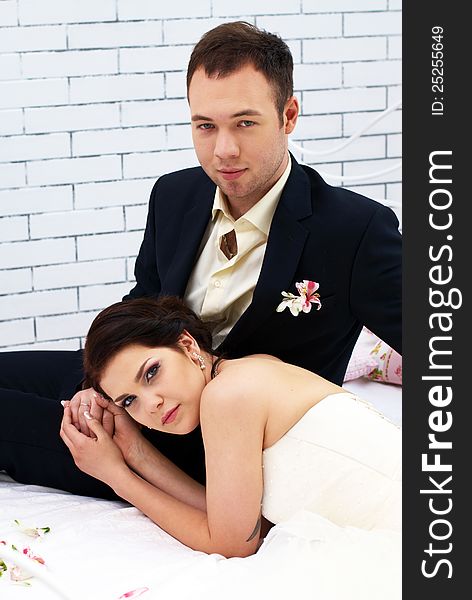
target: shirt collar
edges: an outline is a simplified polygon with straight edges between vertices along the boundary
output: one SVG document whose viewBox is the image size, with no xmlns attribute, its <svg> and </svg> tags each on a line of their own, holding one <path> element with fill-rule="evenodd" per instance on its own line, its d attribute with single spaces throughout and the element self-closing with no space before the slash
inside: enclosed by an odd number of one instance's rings
<svg viewBox="0 0 472 600">
<path fill-rule="evenodd" d="M 238 220 L 245 220 L 249 222 L 267 236 L 268 236 L 272 219 L 281 196 L 282 192 L 290 173 L 291 167 L 291 157 L 288 153 L 288 162 L 286 168 L 281 176 L 273 186 L 248 212 L 241 216 Z M 215 196 L 212 211 L 213 219 L 221 211 L 228 220 L 234 223 L 235 221 L 228 209 L 226 198 L 218 186 L 215 192 Z"/>
</svg>

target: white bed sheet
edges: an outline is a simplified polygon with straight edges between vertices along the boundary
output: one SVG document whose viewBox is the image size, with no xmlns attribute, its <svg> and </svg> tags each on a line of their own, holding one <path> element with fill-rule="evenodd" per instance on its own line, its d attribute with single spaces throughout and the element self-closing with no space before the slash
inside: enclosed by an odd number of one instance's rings
<svg viewBox="0 0 472 600">
<path fill-rule="evenodd" d="M 59 594 L 36 577 L 30 580 L 31 586 L 25 587 L 12 583 L 7 570 L 0 579 L 0 600 L 7 600 L 79 600 L 116 600 L 129 591 L 142 588 L 142 600 L 219 599 L 248 598 L 339 600 L 399 600 L 401 596 L 401 538 L 399 534 L 385 531 L 367 532 L 352 528 L 341 528 L 314 514 L 301 513 L 273 528 L 256 555 L 243 559 L 228 559 L 191 550 L 164 532 L 136 509 L 124 503 L 82 497 L 42 487 L 17 484 L 4 474 L 0 474 L 0 539 L 8 543 L 4 548 L 29 546 L 45 560 L 45 566 L 37 565 L 64 593 Z M 401 422 L 401 387 L 355 379 L 345 387 L 372 403 L 396 423 Z M 15 518 L 28 527 L 51 527 L 50 532 L 38 539 L 27 537 L 15 523 Z"/>
</svg>

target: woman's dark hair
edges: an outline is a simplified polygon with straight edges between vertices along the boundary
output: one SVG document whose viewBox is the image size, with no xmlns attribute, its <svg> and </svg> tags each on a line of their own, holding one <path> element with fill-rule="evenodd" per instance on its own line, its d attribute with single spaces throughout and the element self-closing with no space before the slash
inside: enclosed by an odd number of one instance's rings
<svg viewBox="0 0 472 600">
<path fill-rule="evenodd" d="M 192 310 L 185 306 L 179 298 L 170 296 L 163 296 L 156 298 L 139 298 L 115 303 L 99 313 L 91 324 L 86 340 L 83 359 L 86 385 L 102 392 L 99 381 L 108 363 L 119 351 L 128 346 L 136 344 L 148 347 L 178 347 L 177 343 L 184 330 L 194 337 L 202 350 L 212 353 L 212 338 L 210 330 L 197 316 Z"/>
<path fill-rule="evenodd" d="M 252 64 L 256 70 L 262 73 L 273 87 L 276 107 L 281 121 L 286 101 L 293 95 L 293 60 L 289 47 L 279 36 L 262 30 L 251 24 L 243 21 L 238 21 L 229 23 L 224 23 L 205 33 L 193 49 L 189 62 L 187 72 L 187 96 L 191 80 L 196 70 L 202 66 L 208 76 L 224 77 L 233 73 L 247 64 Z"/>
</svg>

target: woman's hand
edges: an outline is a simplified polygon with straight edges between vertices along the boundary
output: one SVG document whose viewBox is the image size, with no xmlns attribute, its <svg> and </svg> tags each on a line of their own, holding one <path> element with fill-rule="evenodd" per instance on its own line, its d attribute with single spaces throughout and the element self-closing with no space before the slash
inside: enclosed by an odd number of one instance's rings
<svg viewBox="0 0 472 600">
<path fill-rule="evenodd" d="M 111 435 L 113 434 L 114 421 L 110 414 L 104 413 L 104 408 L 103 403 L 98 401 L 101 396 L 92 388 L 79 391 L 75 394 L 70 401 L 63 402 L 71 408 L 71 419 L 77 430 L 90 437 L 95 437 L 89 428 L 88 421 L 83 414 L 87 411 L 90 413 L 92 417 L 101 422 L 106 431 Z"/>
<path fill-rule="evenodd" d="M 72 421 L 72 411 L 70 406 L 66 405 L 64 409 L 64 415 L 61 425 L 60 436 L 69 449 L 77 466 L 80 470 L 113 487 L 122 475 L 129 471 L 122 453 L 120 449 L 100 422 L 91 416 L 89 412 L 85 410 L 84 417 L 87 421 L 89 431 L 94 435 L 91 437 L 79 431 Z"/>
<path fill-rule="evenodd" d="M 120 449 L 125 460 L 128 465 L 134 468 L 138 466 L 141 458 L 143 457 L 143 449 L 147 442 L 141 432 L 141 427 L 127 412 L 124 408 L 118 406 L 111 401 L 106 400 L 103 396 L 98 395 L 92 400 L 92 405 L 96 403 L 100 407 L 103 412 L 102 420 L 106 429 L 105 422 L 107 425 L 111 419 L 112 423 L 110 427 L 112 438 L 115 443 Z"/>
</svg>

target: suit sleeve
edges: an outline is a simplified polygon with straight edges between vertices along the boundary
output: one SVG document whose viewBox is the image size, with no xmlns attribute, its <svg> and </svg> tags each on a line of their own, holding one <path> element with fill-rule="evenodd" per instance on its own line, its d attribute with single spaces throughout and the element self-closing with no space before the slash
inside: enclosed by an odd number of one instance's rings
<svg viewBox="0 0 472 600">
<path fill-rule="evenodd" d="M 123 299 L 124 300 L 146 296 L 155 296 L 159 294 L 161 289 L 161 284 L 158 272 L 156 257 L 156 218 L 157 190 L 158 182 L 156 182 L 151 193 L 147 218 L 146 226 L 142 243 L 136 260 L 134 272 L 135 274 L 136 284 Z"/>
<path fill-rule="evenodd" d="M 353 266 L 350 295 L 352 311 L 364 325 L 384 341 L 401 354 L 402 350 L 402 245 L 401 236 L 398 230 L 398 221 L 392 210 L 381 204 L 371 219 L 361 240 Z"/>
</svg>

